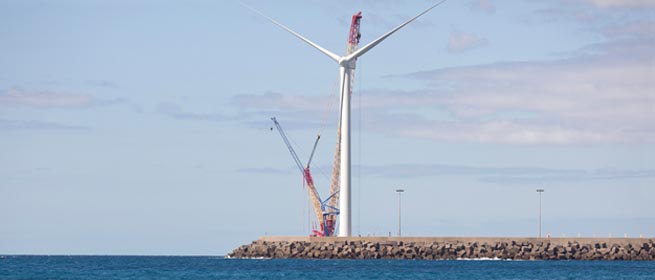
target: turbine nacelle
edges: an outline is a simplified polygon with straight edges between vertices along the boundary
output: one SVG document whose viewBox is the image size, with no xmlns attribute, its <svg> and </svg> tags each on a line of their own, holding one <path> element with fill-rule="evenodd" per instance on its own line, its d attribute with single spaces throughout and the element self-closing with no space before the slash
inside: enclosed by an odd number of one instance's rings
<svg viewBox="0 0 655 280">
<path fill-rule="evenodd" d="M 357 58 L 341 57 L 340 58 L 337 62 L 340 66 L 349 69 L 354 69 L 356 68 L 356 64 Z"/>
</svg>

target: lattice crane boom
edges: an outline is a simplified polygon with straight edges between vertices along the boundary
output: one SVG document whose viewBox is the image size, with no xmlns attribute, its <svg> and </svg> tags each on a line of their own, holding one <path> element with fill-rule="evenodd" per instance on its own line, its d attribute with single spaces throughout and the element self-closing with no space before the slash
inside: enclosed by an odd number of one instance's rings
<svg viewBox="0 0 655 280">
<path fill-rule="evenodd" d="M 339 203 L 339 192 L 340 188 L 339 184 L 340 178 L 340 166 L 341 160 L 340 156 L 341 138 L 341 126 L 340 122 L 337 131 L 337 137 L 333 165 L 333 172 L 331 180 L 330 192 L 332 195 L 327 202 L 328 206 L 336 208 Z M 361 11 L 352 16 L 351 25 L 348 40 L 347 52 L 346 55 L 350 55 L 358 49 L 358 45 L 361 38 L 360 27 L 361 17 L 362 19 Z M 332 215 L 327 218 L 328 222 L 336 224 L 336 215 Z M 350 95 L 353 93 L 352 88 L 354 83 L 351 83 Z M 351 74 L 354 81 L 354 70 Z M 340 111 L 339 119 L 341 119 L 341 113 Z"/>
</svg>

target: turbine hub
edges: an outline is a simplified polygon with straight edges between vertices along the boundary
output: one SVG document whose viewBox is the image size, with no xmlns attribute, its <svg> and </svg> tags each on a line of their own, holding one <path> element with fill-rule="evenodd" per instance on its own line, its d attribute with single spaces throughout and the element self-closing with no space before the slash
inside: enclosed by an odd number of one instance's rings
<svg viewBox="0 0 655 280">
<path fill-rule="evenodd" d="M 356 63 L 357 59 L 355 58 L 351 59 L 347 59 L 344 57 L 342 57 L 338 62 L 339 65 L 345 68 L 350 69 L 355 69 L 356 67 Z"/>
</svg>

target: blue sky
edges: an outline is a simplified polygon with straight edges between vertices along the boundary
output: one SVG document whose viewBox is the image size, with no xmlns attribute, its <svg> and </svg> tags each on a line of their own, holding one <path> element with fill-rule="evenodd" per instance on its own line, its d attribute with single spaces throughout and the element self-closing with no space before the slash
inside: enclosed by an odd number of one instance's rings
<svg viewBox="0 0 655 280">
<path fill-rule="evenodd" d="M 323 134 L 312 169 L 320 192 L 326 196 L 336 134 L 337 64 L 234 1 L 0 1 L 0 64 L 0 225 L 0 253 L 60 254 L 223 254 L 262 235 L 308 235 L 307 192 L 280 137 L 271 127 L 269 117 L 276 115 L 305 161 L 317 132 Z M 353 233 L 364 235 L 385 235 L 396 230 L 397 187 L 403 187 L 403 232 L 407 235 L 434 236 L 533 236 L 537 234 L 537 187 L 547 190 L 543 195 L 544 231 L 554 236 L 655 235 L 655 29 L 655 4 L 647 0 L 465 1 L 450 0 L 388 39 L 358 61 L 353 102 L 353 211 Z M 245 2 L 336 53 L 345 53 L 350 15 L 362 10 L 362 43 L 368 42 L 429 6 L 433 1 L 249 1 Z"/>
</svg>

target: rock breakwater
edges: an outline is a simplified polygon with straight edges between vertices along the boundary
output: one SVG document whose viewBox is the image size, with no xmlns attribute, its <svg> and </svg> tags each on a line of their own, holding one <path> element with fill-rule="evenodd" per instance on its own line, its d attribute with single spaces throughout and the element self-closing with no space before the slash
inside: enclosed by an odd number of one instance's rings
<svg viewBox="0 0 655 280">
<path fill-rule="evenodd" d="M 303 237 L 264 237 L 249 244 L 239 247 L 227 256 L 234 258 L 294 258 L 317 259 L 418 259 L 431 260 L 476 259 L 488 258 L 494 259 L 533 260 L 655 260 L 655 244 L 653 239 L 633 238 L 609 238 L 605 239 L 587 238 L 554 238 L 550 239 L 526 238 L 366 238 L 341 238 L 335 237 L 325 238 Z"/>
</svg>

